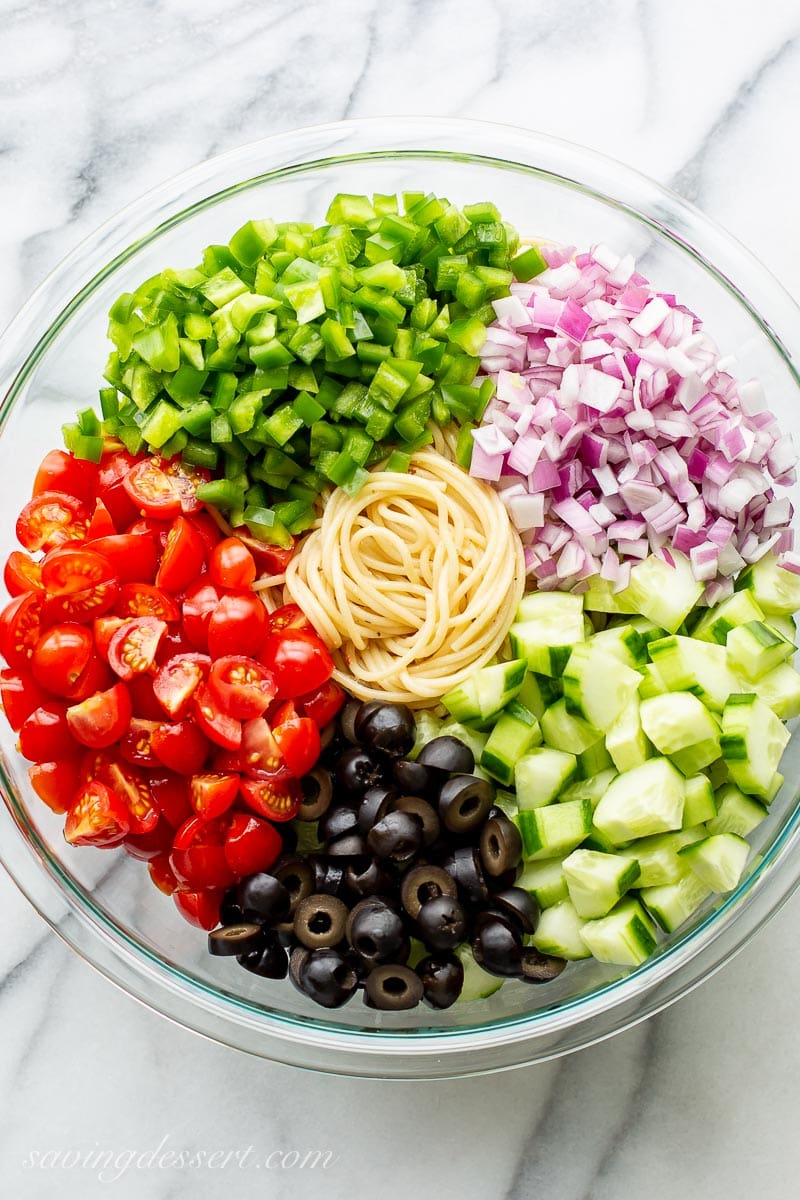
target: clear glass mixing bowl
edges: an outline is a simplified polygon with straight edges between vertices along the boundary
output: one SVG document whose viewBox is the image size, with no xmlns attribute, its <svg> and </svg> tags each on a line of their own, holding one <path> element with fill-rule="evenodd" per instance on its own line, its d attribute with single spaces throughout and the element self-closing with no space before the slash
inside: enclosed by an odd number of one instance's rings
<svg viewBox="0 0 800 1200">
<path fill-rule="evenodd" d="M 585 149 L 512 128 L 452 120 L 401 118 L 335 124 L 278 135 L 212 160 L 167 183 L 114 217 L 64 261 L 30 300 L 0 341 L 1 418 L 0 470 L 5 518 L 0 534 L 3 560 L 13 546 L 13 518 L 29 491 L 33 471 L 43 453 L 58 442 L 60 424 L 96 396 L 106 356 L 106 312 L 115 297 L 166 266 L 191 266 L 208 243 L 224 242 L 248 217 L 321 221 L 332 194 L 424 189 L 463 203 L 490 198 L 523 233 L 586 247 L 598 240 L 635 255 L 647 276 L 699 313 L 723 351 L 737 354 L 740 378 L 759 377 L 785 430 L 800 431 L 800 391 L 794 363 L 800 354 L 800 314 L 790 297 L 745 248 L 676 196 L 638 174 Z M 594 1042 L 645 1018 L 685 993 L 731 957 L 788 897 L 800 879 L 800 813 L 794 805 L 800 782 L 800 740 L 793 736 L 782 766 L 787 781 L 755 836 L 756 862 L 735 893 L 708 905 L 634 973 L 588 961 L 573 966 L 544 988 L 511 982 L 488 1000 L 457 1005 L 446 1012 L 374 1013 L 357 1000 L 331 1018 L 286 983 L 261 980 L 206 953 L 204 935 L 184 922 L 171 903 L 154 890 L 142 865 L 117 852 L 69 848 L 61 836 L 61 824 L 32 793 L 10 729 L 0 721 L 0 859 L 30 901 L 68 944 L 112 981 L 153 1009 L 213 1039 L 271 1059 L 332 1072 L 391 1078 L 431 1078 L 485 1072 L 545 1059 Z"/>
</svg>

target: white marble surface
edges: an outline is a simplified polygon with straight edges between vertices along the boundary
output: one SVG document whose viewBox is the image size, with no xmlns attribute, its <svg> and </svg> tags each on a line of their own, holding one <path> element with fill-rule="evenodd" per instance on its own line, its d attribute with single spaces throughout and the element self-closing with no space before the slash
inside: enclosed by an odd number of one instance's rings
<svg viewBox="0 0 800 1200">
<path fill-rule="evenodd" d="M 215 1197 L 348 1197 L 373 1191 L 388 1200 L 427 1192 L 467 1200 L 545 1196 L 558 1200 L 616 1200 L 639 1195 L 655 1200 L 779 1200 L 796 1194 L 800 1160 L 800 1028 L 796 1001 L 800 980 L 794 923 L 800 915 L 797 897 L 735 962 L 699 990 L 648 1024 L 566 1060 L 486 1079 L 424 1085 L 384 1084 L 313 1076 L 235 1054 L 173 1027 L 124 997 L 69 954 L 0 875 L 0 1194 L 17 1200 L 108 1195 L 163 1200 Z M 748 243 L 791 290 L 799 291 L 797 116 L 800 112 L 800 14 L 788 0 L 753 5 L 742 0 L 393 0 L 259 0 L 0 0 L 0 324 L 10 316 L 62 255 L 127 200 L 195 161 L 273 131 L 352 116 L 404 113 L 446 114 L 510 121 L 592 145 L 670 183 Z M 336 1160 L 326 1169 L 128 1169 L 118 1179 L 84 1168 L 44 1170 L 30 1166 L 32 1151 L 153 1151 L 166 1137 L 169 1150 L 331 1150 Z"/>
</svg>

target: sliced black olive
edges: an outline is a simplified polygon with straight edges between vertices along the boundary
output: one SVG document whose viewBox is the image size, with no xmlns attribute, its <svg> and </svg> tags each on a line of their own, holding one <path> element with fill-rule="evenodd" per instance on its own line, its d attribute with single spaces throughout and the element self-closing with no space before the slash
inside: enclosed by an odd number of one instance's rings
<svg viewBox="0 0 800 1200">
<path fill-rule="evenodd" d="M 455 879 L 461 893 L 470 905 L 480 905 L 487 900 L 489 893 L 481 865 L 479 853 L 474 847 L 458 847 L 441 860 L 441 866 Z"/>
<path fill-rule="evenodd" d="M 393 885 L 393 881 L 383 865 L 375 858 L 358 858 L 347 862 L 344 872 L 344 885 L 349 894 L 359 899 L 389 892 Z"/>
<path fill-rule="evenodd" d="M 452 774 L 469 774 L 474 770 L 475 764 L 474 754 L 470 748 L 457 738 L 449 735 L 444 735 L 433 739 L 422 748 L 418 757 L 417 762 L 429 768 Z"/>
<path fill-rule="evenodd" d="M 328 809 L 331 803 L 333 792 L 333 785 L 330 773 L 326 768 L 318 765 L 301 779 L 303 799 L 297 814 L 297 819 L 303 821 L 312 821 L 319 820 Z"/>
<path fill-rule="evenodd" d="M 234 956 L 248 953 L 259 948 L 264 943 L 264 930 L 260 924 L 252 923 L 240 923 L 232 925 L 224 926 L 208 934 L 208 949 L 210 954 L 214 956 Z"/>
<path fill-rule="evenodd" d="M 365 747 L 393 756 L 405 756 L 413 747 L 416 734 L 416 728 L 413 713 L 405 704 L 387 702 L 374 705 L 364 705 L 355 716 L 354 729 L 358 739 Z"/>
<path fill-rule="evenodd" d="M 349 859 L 362 857 L 367 854 L 367 844 L 363 836 L 354 829 L 332 840 L 327 845 L 327 852 L 329 856 L 341 859 Z"/>
<path fill-rule="evenodd" d="M 494 790 L 490 782 L 471 775 L 458 774 L 451 777 L 443 784 L 439 792 L 438 809 L 442 822 L 447 829 L 455 833 L 466 833 L 477 829 L 484 823 L 494 797 Z"/>
<path fill-rule="evenodd" d="M 522 977 L 525 981 L 536 984 L 549 982 L 561 974 L 567 964 L 565 960 L 559 957 L 542 954 L 533 946 L 522 949 Z"/>
<path fill-rule="evenodd" d="M 489 816 L 481 831 L 480 842 L 481 857 L 487 873 L 492 876 L 498 876 L 518 865 L 522 855 L 522 843 L 519 831 L 512 821 L 502 812 L 498 810 L 495 815 Z"/>
<path fill-rule="evenodd" d="M 391 807 L 398 794 L 396 788 L 383 784 L 379 784 L 368 789 L 365 793 L 358 808 L 358 828 L 366 836 L 372 827 L 385 816 Z"/>
<path fill-rule="evenodd" d="M 237 895 L 237 889 L 234 887 L 225 892 L 220 907 L 220 922 L 224 925 L 232 925 L 240 923 L 246 919 L 244 913 L 238 902 Z"/>
<path fill-rule="evenodd" d="M 351 947 L 366 961 L 373 964 L 395 960 L 405 956 L 401 953 L 408 940 L 401 916 L 383 900 L 373 897 L 362 901 L 353 908 L 347 921 L 346 930 Z"/>
<path fill-rule="evenodd" d="M 347 1002 L 353 994 L 358 984 L 357 976 L 352 966 L 337 949 L 330 948 L 323 948 L 312 951 L 306 951 L 307 956 L 298 961 L 294 975 L 290 965 L 290 976 L 300 990 L 316 1003 L 327 1008 L 336 1008 Z"/>
<path fill-rule="evenodd" d="M 423 796 L 429 793 L 441 782 L 441 778 L 438 774 L 434 775 L 427 767 L 417 761 L 402 758 L 395 760 L 392 764 L 392 776 L 395 782 L 402 792 L 410 795 Z"/>
<path fill-rule="evenodd" d="M 438 1009 L 447 1009 L 457 1000 L 463 986 L 464 968 L 460 960 L 455 955 L 437 955 L 424 958 L 417 965 L 416 970 L 423 986 L 423 1000 L 432 1007 Z"/>
<path fill-rule="evenodd" d="M 354 831 L 357 824 L 357 813 L 355 808 L 347 806 L 329 808 L 319 822 L 318 830 L 320 839 L 326 842 L 347 833 Z"/>
<path fill-rule="evenodd" d="M 344 738 L 352 745 L 358 745 L 361 740 L 355 729 L 355 719 L 362 709 L 378 707 L 380 702 L 374 701 L 364 703 L 355 699 L 351 699 L 346 702 L 339 715 L 339 725 Z"/>
<path fill-rule="evenodd" d="M 404 862 L 411 858 L 419 849 L 422 843 L 422 821 L 410 813 L 399 811 L 394 811 L 389 813 L 380 821 L 374 825 L 367 836 L 367 844 L 370 850 L 376 857 L 396 862 Z"/>
<path fill-rule="evenodd" d="M 271 872 L 283 885 L 289 894 L 289 915 L 293 915 L 299 901 L 314 891 L 314 870 L 308 860 L 298 855 L 287 855 L 282 857 L 272 867 Z"/>
<path fill-rule="evenodd" d="M 337 896 L 344 888 L 344 867 L 340 862 L 324 854 L 309 855 L 309 861 L 314 870 L 314 892 Z"/>
<path fill-rule="evenodd" d="M 364 982 L 365 1000 L 368 1006 L 383 1010 L 394 1011 L 410 1009 L 416 1007 L 423 997 L 423 984 L 416 972 L 406 966 L 394 963 L 374 967 Z"/>
<path fill-rule="evenodd" d="M 511 868 L 497 876 L 487 876 L 486 881 L 489 888 L 493 894 L 511 887 L 515 886 L 518 874 L 518 868 Z"/>
<path fill-rule="evenodd" d="M 478 964 L 491 973 L 504 976 L 517 976 L 521 974 L 522 949 L 521 934 L 512 925 L 499 915 L 484 912 L 476 918 L 475 933 L 472 943 L 473 954 Z"/>
<path fill-rule="evenodd" d="M 300 980 L 301 971 L 310 956 L 311 952 L 308 948 L 296 944 L 289 954 L 288 973 L 289 979 L 299 990 L 303 990 Z"/>
<path fill-rule="evenodd" d="M 262 872 L 243 879 L 238 886 L 237 896 L 239 907 L 247 920 L 258 920 L 270 923 L 279 921 L 288 913 L 291 902 L 291 893 L 273 873 Z"/>
<path fill-rule="evenodd" d="M 373 755 L 361 747 L 355 746 L 344 751 L 339 757 L 336 767 L 336 780 L 340 787 L 353 796 L 363 795 L 365 791 L 381 782 L 383 775 L 383 767 Z"/>
<path fill-rule="evenodd" d="M 491 900 L 492 906 L 497 908 L 526 934 L 532 934 L 536 931 L 540 914 L 539 906 L 530 893 L 519 887 L 511 887 L 493 893 Z"/>
<path fill-rule="evenodd" d="M 240 965 L 251 973 L 267 978 L 276 979 L 282 979 L 286 977 L 288 969 L 288 957 L 286 949 L 282 946 L 276 934 L 269 932 L 265 932 L 266 943 L 261 947 L 247 954 L 238 955 L 237 960 Z"/>
<path fill-rule="evenodd" d="M 456 898 L 444 894 L 429 900 L 423 904 L 417 916 L 417 924 L 421 938 L 429 948 L 438 951 L 452 950 L 464 940 L 467 930 L 467 915 L 463 906 Z"/>
<path fill-rule="evenodd" d="M 401 812 L 406 812 L 420 819 L 422 826 L 422 845 L 427 847 L 433 844 L 439 836 L 441 831 L 441 824 L 437 813 L 431 804 L 427 801 L 415 795 L 405 795 L 397 798 L 393 803 L 393 810 Z"/>
<path fill-rule="evenodd" d="M 458 894 L 455 880 L 441 867 L 429 865 L 419 865 L 409 870 L 403 878 L 401 886 L 401 899 L 404 909 L 412 919 L 416 919 L 422 906 L 429 901 L 443 895 L 455 898 Z"/>
<path fill-rule="evenodd" d="M 294 915 L 294 932 L 299 941 L 310 949 L 337 945 L 344 937 L 348 911 L 344 903 L 333 895 L 315 894 L 304 898 L 297 906 Z"/>
</svg>

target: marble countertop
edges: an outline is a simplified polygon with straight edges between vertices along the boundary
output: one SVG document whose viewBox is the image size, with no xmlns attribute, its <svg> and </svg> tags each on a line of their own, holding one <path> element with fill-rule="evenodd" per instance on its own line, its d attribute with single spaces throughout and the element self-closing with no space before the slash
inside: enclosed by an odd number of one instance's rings
<svg viewBox="0 0 800 1200">
<path fill-rule="evenodd" d="M 19 1200 L 100 1196 L 184 1200 L 219 1196 L 340 1199 L 374 1190 L 387 1200 L 428 1192 L 464 1200 L 617 1200 L 642 1194 L 650 1199 L 781 1200 L 796 1192 L 800 1153 L 796 1129 L 800 1098 L 800 966 L 795 935 L 799 896 L 729 966 L 664 1014 L 610 1041 L 560 1061 L 487 1078 L 420 1085 L 344 1080 L 307 1074 L 237 1054 L 170 1025 L 119 993 L 68 952 L 0 873 L 0 1174 L 2 1195 Z M 401 113 L 465 116 L 521 124 L 593 146 L 669 183 L 746 242 L 798 297 L 800 157 L 794 149 L 800 100 L 800 18 L 792 4 L 749 5 L 740 0 L 540 0 L 536 4 L 507 0 L 268 0 L 0 0 L 0 325 L 6 321 L 65 252 L 131 198 L 198 160 L 271 132 L 346 117 Z M 312 1148 L 332 1153 L 327 1166 L 305 1167 L 277 1154 L 268 1173 L 236 1168 L 250 1146 L 259 1156 Z M 158 1148 L 225 1153 L 205 1169 L 148 1166 Z M 50 1164 L 53 1151 L 110 1151 L 118 1158 L 113 1169 Z M 130 1150 L 144 1165 L 124 1167 Z"/>
</svg>

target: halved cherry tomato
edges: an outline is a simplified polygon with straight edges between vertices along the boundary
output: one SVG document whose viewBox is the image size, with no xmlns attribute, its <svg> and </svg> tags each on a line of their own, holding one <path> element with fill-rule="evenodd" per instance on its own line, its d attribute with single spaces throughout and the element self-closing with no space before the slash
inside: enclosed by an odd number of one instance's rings
<svg viewBox="0 0 800 1200">
<path fill-rule="evenodd" d="M 109 646 L 113 636 L 119 628 L 128 623 L 131 618 L 111 616 L 102 616 L 95 619 L 93 623 L 93 633 L 96 652 L 108 663 Z"/>
<path fill-rule="evenodd" d="M 66 705 L 52 700 L 32 711 L 20 727 L 18 744 L 20 752 L 27 760 L 40 762 L 69 757 L 75 754 L 78 748 L 71 734 L 66 717 Z"/>
<path fill-rule="evenodd" d="M 258 655 L 266 634 L 268 618 L 265 606 L 258 596 L 251 592 L 230 592 L 221 596 L 219 602 L 211 614 L 208 625 L 208 640 L 209 652 L 213 659 L 228 655 L 244 654 L 254 657 Z"/>
<path fill-rule="evenodd" d="M 114 577 L 89 589 L 56 596 L 48 596 L 43 607 L 43 622 L 47 624 L 66 621 L 75 621 L 81 623 L 88 623 L 111 609 L 117 598 L 119 587 Z"/>
<path fill-rule="evenodd" d="M 178 722 L 158 724 L 151 737 L 151 747 L 157 759 L 165 767 L 183 775 L 193 775 L 201 771 L 207 759 L 210 747 L 207 738 L 195 722 L 186 719 Z"/>
<path fill-rule="evenodd" d="M 197 688 L 207 677 L 211 664 L 210 658 L 206 655 L 192 652 L 178 655 L 170 659 L 160 668 L 153 681 L 153 689 L 156 697 L 165 712 L 174 719 L 180 719 L 189 712 L 193 696 Z"/>
<path fill-rule="evenodd" d="M 129 856 L 141 861 L 150 861 L 162 855 L 168 855 L 172 846 L 173 831 L 164 820 L 159 819 L 158 823 L 149 832 L 141 834 L 130 833 L 125 839 L 123 844 L 126 852 Z"/>
<path fill-rule="evenodd" d="M 73 737 L 83 745 L 93 748 L 105 748 L 119 740 L 128 727 L 132 716 L 132 707 L 129 693 L 124 684 L 120 682 L 109 689 L 95 694 L 82 702 L 67 709 L 67 721 Z"/>
<path fill-rule="evenodd" d="M 240 720 L 248 720 L 263 714 L 277 693 L 274 677 L 262 664 L 247 656 L 226 656 L 216 660 L 212 665 L 209 676 L 209 686 L 224 712 Z"/>
<path fill-rule="evenodd" d="M 55 695 L 66 696 L 75 685 L 88 664 L 94 649 L 94 644 L 91 632 L 83 626 L 75 623 L 66 623 L 52 626 L 42 634 L 36 645 L 31 662 L 31 668 L 34 678 L 39 685 Z"/>
<path fill-rule="evenodd" d="M 152 617 L 147 616 L 129 619 L 112 634 L 108 649 L 108 663 L 120 679 L 127 680 L 151 670 L 154 665 L 159 644 L 167 629 L 165 621 Z"/>
<path fill-rule="evenodd" d="M 57 492 L 64 493 L 84 502 L 88 502 L 93 499 L 97 488 L 99 471 L 97 465 L 86 460 L 78 459 L 62 450 L 55 449 L 46 454 L 37 471 L 34 482 L 32 494 L 36 496 L 44 492 Z"/>
<path fill-rule="evenodd" d="M 174 593 L 182 591 L 197 578 L 204 568 L 206 555 L 203 539 L 199 533 L 183 516 L 176 518 L 169 531 L 156 577 L 156 585 Z"/>
<path fill-rule="evenodd" d="M 122 583 L 152 583 L 155 578 L 158 564 L 158 548 L 156 540 L 152 533 L 128 533 L 100 537 L 86 544 L 86 549 L 102 555 L 106 558 L 111 565 L 114 576 Z"/>
<path fill-rule="evenodd" d="M 30 591 L 15 598 L 0 612 L 0 653 L 10 667 L 18 669 L 28 667 L 41 632 L 43 601 L 41 593 Z"/>
<path fill-rule="evenodd" d="M 159 820 L 159 813 L 147 776 L 136 767 L 123 761 L 112 754 L 103 752 L 85 756 L 81 766 L 84 779 L 98 780 L 106 784 L 126 804 L 131 833 L 136 835 L 147 834 L 155 828 Z"/>
<path fill-rule="evenodd" d="M 295 698 L 318 688 L 331 677 L 334 665 L 326 646 L 316 634 L 302 629 L 291 628 L 269 634 L 264 644 L 261 656 L 262 660 L 274 674 L 280 694 L 286 698 Z"/>
<path fill-rule="evenodd" d="M 304 714 L 312 719 L 319 729 L 325 728 L 334 718 L 343 706 L 345 702 L 345 695 L 343 689 L 333 680 L 329 680 L 314 691 L 298 697 L 296 702 L 297 706 Z"/>
<path fill-rule="evenodd" d="M 258 778 L 242 776 L 240 787 L 242 797 L 247 806 L 257 814 L 275 822 L 284 822 L 294 819 L 301 804 L 302 794 L 300 783 L 289 771 L 285 765 L 281 765 L 276 770 L 269 772 L 260 772 Z"/>
<path fill-rule="evenodd" d="M 220 908 L 222 900 L 222 892 L 207 890 L 196 892 L 185 892 L 176 890 L 173 894 L 173 899 L 178 910 L 189 923 L 207 931 L 213 930 L 220 924 Z"/>
<path fill-rule="evenodd" d="M 49 551 L 41 566 L 41 579 L 45 590 L 52 595 L 65 595 L 90 589 L 112 577 L 113 573 L 110 562 L 103 556 L 84 547 L 65 546 Z"/>
<path fill-rule="evenodd" d="M 225 750 L 220 747 L 214 747 L 209 765 L 209 769 L 215 772 L 226 774 L 235 773 L 240 773 L 242 769 L 241 760 L 239 751 L 235 751 Z"/>
<path fill-rule="evenodd" d="M 28 768 L 29 779 L 34 790 L 39 797 L 55 814 L 62 814 L 66 812 L 80 783 L 78 758 L 71 757 L 51 761 L 35 763 Z"/>
<path fill-rule="evenodd" d="M 79 787 L 68 810 L 64 828 L 65 839 L 72 845 L 107 847 L 115 845 L 122 841 L 129 831 L 129 818 L 123 801 L 105 784 L 96 779 L 83 784 Z"/>
<path fill-rule="evenodd" d="M 269 629 L 270 633 L 288 629 L 293 630 L 300 629 L 308 632 L 315 633 L 313 625 L 298 605 L 294 603 L 287 603 L 274 610 L 269 617 Z"/>
<path fill-rule="evenodd" d="M 154 617 L 167 622 L 180 620 L 180 611 L 176 602 L 170 595 L 161 589 L 149 584 L 136 582 L 125 584 L 120 590 L 115 609 L 117 615 L 132 617 Z"/>
<path fill-rule="evenodd" d="M 168 896 L 173 895 L 178 887 L 177 882 L 169 862 L 169 854 L 160 854 L 148 862 L 148 870 L 152 881 L 159 891 Z"/>
<path fill-rule="evenodd" d="M 153 689 L 153 677 L 148 674 L 136 676 L 127 684 L 130 694 L 133 711 L 137 717 L 158 722 L 163 721 L 163 711 L 155 696 Z"/>
<path fill-rule="evenodd" d="M 151 742 L 153 733 L 159 726 L 158 722 L 141 718 L 135 717 L 131 720 L 128 730 L 121 739 L 119 748 L 121 757 L 127 762 L 137 766 L 153 767 L 159 765 L 159 760 L 153 751 Z"/>
<path fill-rule="evenodd" d="M 37 684 L 30 671 L 24 668 L 18 670 L 4 669 L 0 672 L 0 700 L 7 719 L 13 731 L 17 732 L 30 714 L 39 707 L 48 703 L 50 698 L 45 691 Z"/>
<path fill-rule="evenodd" d="M 238 794 L 239 788 L 239 775 L 235 774 L 206 773 L 193 775 L 189 782 L 190 803 L 195 812 L 205 819 L 214 819 L 223 815 L 230 807 Z"/>
<path fill-rule="evenodd" d="M 210 514 L 206 511 L 201 510 L 187 516 L 187 519 L 200 535 L 204 543 L 206 551 L 206 557 L 210 556 L 215 547 L 222 537 L 222 533 Z"/>
<path fill-rule="evenodd" d="M 86 537 L 88 542 L 109 536 L 116 536 L 117 530 L 110 513 L 102 500 L 97 499 L 90 520 Z"/>
<path fill-rule="evenodd" d="M 222 711 L 214 695 L 206 684 L 201 684 L 196 690 L 193 697 L 193 709 L 196 720 L 201 729 L 211 741 L 227 750 L 238 750 L 242 740 L 242 726 L 240 722 Z"/>
<path fill-rule="evenodd" d="M 272 733 L 286 766 L 293 775 L 299 779 L 313 768 L 319 757 L 321 749 L 320 735 L 317 726 L 309 717 L 286 714 L 282 719 L 278 718 L 272 729 Z M 288 706 L 294 712 L 292 705 Z"/>
<path fill-rule="evenodd" d="M 120 529 L 127 527 L 138 515 L 137 510 L 124 488 L 124 479 L 127 474 L 139 460 L 123 449 L 108 456 L 104 456 L 99 466 L 97 487 L 98 495 L 109 511 L 116 527 Z"/>
<path fill-rule="evenodd" d="M 165 461 L 155 457 L 149 457 L 140 462 L 129 471 L 123 482 L 127 494 L 136 507 L 143 515 L 168 520 L 184 513 L 196 512 L 202 506 L 196 497 L 196 486 L 199 479 L 208 477 L 207 473 L 191 473 L 178 463 Z"/>
<path fill-rule="evenodd" d="M 210 618 L 221 598 L 221 592 L 212 584 L 201 579 L 187 589 L 182 606 L 183 627 L 189 641 L 199 650 L 208 651 L 208 629 Z"/>
<path fill-rule="evenodd" d="M 151 776 L 150 783 L 155 802 L 163 819 L 176 831 L 193 813 L 189 802 L 187 778 L 171 772 L 164 772 L 163 776 Z"/>
<path fill-rule="evenodd" d="M 220 822 L 193 816 L 188 819 L 175 834 L 174 845 L 170 860 L 170 864 L 180 884 L 189 889 L 203 889 L 226 888 L 237 880 L 224 855 L 224 831 Z"/>
<path fill-rule="evenodd" d="M 6 589 L 12 597 L 20 595 L 28 591 L 43 591 L 41 576 L 41 564 L 33 559 L 25 551 L 11 551 L 5 565 L 3 579 Z"/>
<path fill-rule="evenodd" d="M 93 652 L 86 667 L 72 688 L 65 694 L 65 698 L 73 703 L 87 699 L 96 692 L 103 691 L 112 686 L 115 680 L 108 666 L 98 654 Z"/>
<path fill-rule="evenodd" d="M 252 553 L 255 560 L 259 575 L 283 575 L 295 551 L 296 543 L 293 538 L 290 547 L 282 548 L 253 538 L 246 527 L 240 527 L 233 530 L 234 535 L 238 537 Z"/>
<path fill-rule="evenodd" d="M 238 589 L 250 588 L 256 577 L 256 564 L 252 554 L 238 537 L 229 537 L 219 542 L 214 548 L 209 561 L 209 575 L 212 582 L 221 588 Z"/>
<path fill-rule="evenodd" d="M 273 825 L 259 818 L 246 813 L 237 812 L 231 816 L 226 834 L 224 848 L 226 858 L 232 870 L 238 877 L 243 878 L 256 873 L 269 870 L 282 852 L 282 838 Z"/>
<path fill-rule="evenodd" d="M 240 769 L 248 774 L 258 775 L 265 772 L 269 773 L 273 772 L 283 765 L 281 754 L 268 723 L 262 716 L 245 722 L 242 728 L 242 739 L 239 751 Z"/>
<path fill-rule="evenodd" d="M 171 521 L 147 517 L 140 517 L 126 529 L 126 534 L 140 536 L 151 536 L 157 548 L 159 556 L 163 550 L 171 525 Z"/>
<path fill-rule="evenodd" d="M 159 644 L 156 661 L 159 667 L 165 664 L 175 657 L 195 654 L 195 649 L 185 636 L 182 627 L 174 622 L 169 628 Z"/>
<path fill-rule="evenodd" d="M 42 492 L 24 506 L 16 522 L 16 536 L 21 545 L 28 551 L 49 550 L 70 541 L 84 540 L 89 522 L 89 514 L 84 504 L 72 496 L 56 492 Z"/>
</svg>

